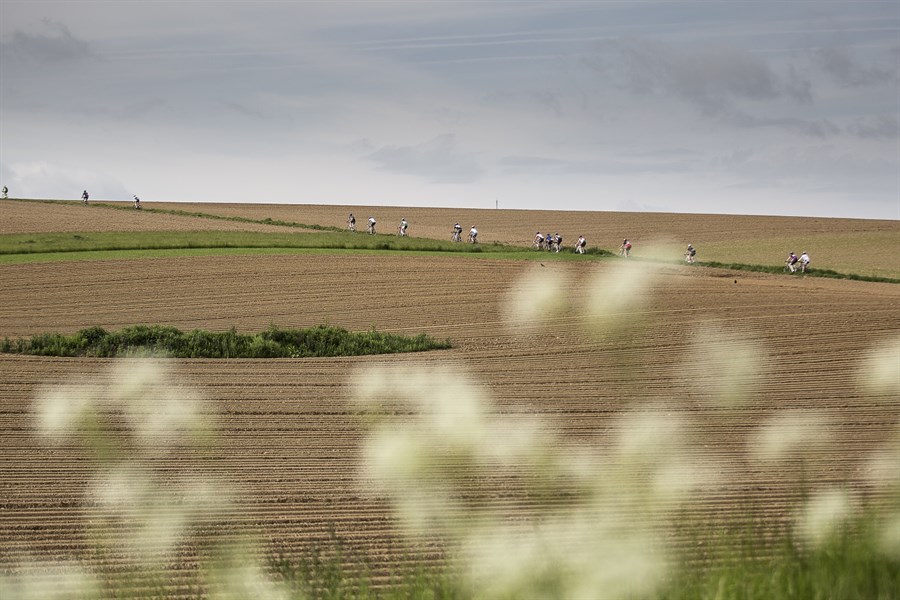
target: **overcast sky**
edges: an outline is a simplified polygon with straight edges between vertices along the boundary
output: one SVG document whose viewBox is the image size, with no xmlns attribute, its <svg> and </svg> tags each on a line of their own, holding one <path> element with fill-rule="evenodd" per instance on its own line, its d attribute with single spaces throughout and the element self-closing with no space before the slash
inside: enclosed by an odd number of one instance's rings
<svg viewBox="0 0 900 600">
<path fill-rule="evenodd" d="M 615 210 L 900 218 L 900 3 L 893 1 L 784 1 L 541 2 L 461 1 L 450 2 L 82 1 L 1 0 L 0 5 L 0 179 L 14 197 L 78 198 L 85 187 L 94 198 L 159 200 L 392 205 L 503 208 Z"/>
</svg>

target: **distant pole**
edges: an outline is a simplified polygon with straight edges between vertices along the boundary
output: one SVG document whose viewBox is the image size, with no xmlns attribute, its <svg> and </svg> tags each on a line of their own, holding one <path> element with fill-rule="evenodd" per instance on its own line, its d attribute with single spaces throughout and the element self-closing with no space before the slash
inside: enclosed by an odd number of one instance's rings
<svg viewBox="0 0 900 600">
<path fill-rule="evenodd" d="M 495 198 L 495 209 L 498 209 L 499 207 L 499 202 L 497 198 Z"/>
</svg>

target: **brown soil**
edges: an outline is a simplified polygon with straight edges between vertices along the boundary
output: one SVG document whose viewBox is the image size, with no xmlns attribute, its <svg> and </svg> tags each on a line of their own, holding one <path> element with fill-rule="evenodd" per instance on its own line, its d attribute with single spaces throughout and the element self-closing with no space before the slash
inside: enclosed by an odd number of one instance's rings
<svg viewBox="0 0 900 600">
<path fill-rule="evenodd" d="M 87 205 L 28 201 L 1 201 L 0 209 L 0 234 L 68 232 L 123 231 L 246 231 L 273 232 L 296 231 L 296 229 L 264 224 L 231 222 L 206 218 L 154 213 L 150 210 L 116 210 L 101 206 L 95 203 Z"/>
<path fill-rule="evenodd" d="M 0 233 L 105 231 L 230 230 L 273 232 L 298 231 L 297 228 L 153 213 L 153 207 L 259 220 L 270 219 L 288 222 L 344 228 L 350 211 L 357 216 L 357 230 L 364 233 L 369 215 L 378 219 L 377 232 L 395 235 L 401 218 L 408 219 L 410 236 L 449 240 L 453 223 L 460 222 L 466 236 L 471 225 L 477 225 L 482 243 L 498 242 L 530 247 L 536 231 L 561 234 L 568 249 L 581 234 L 587 238 L 589 247 L 599 247 L 617 252 L 626 236 L 634 245 L 634 256 L 652 256 L 679 261 L 688 242 L 699 249 L 698 260 L 782 266 L 788 252 L 809 250 L 815 267 L 849 273 L 900 278 L 900 268 L 893 258 L 900 253 L 900 221 L 878 220 L 641 213 L 498 210 L 267 204 L 165 203 L 147 202 L 143 212 L 114 210 L 100 206 L 7 201 L 0 204 Z"/>
<path fill-rule="evenodd" d="M 356 367 L 373 364 L 435 364 L 456 366 L 483 383 L 503 414 L 536 416 L 564 442 L 578 440 L 603 443 L 616 416 L 651 405 L 695 423 L 686 442 L 700 465 L 720 461 L 727 484 L 687 511 L 708 523 L 727 516 L 741 517 L 753 505 L 765 530 L 779 531 L 806 491 L 842 484 L 883 503 L 864 480 L 866 458 L 897 429 L 897 400 L 881 401 L 859 392 L 856 379 L 862 353 L 900 327 L 900 286 L 884 284 L 733 274 L 717 270 L 658 267 L 646 303 L 625 312 L 643 323 L 627 336 L 596 340 L 584 335 L 582 318 L 568 311 L 540 334 L 510 327 L 503 320 L 504 293 L 530 265 L 519 262 L 444 258 L 278 255 L 0 265 L 0 336 L 25 336 L 44 331 L 72 332 L 94 324 L 113 329 L 140 323 L 221 330 L 259 331 L 270 324 L 299 328 L 327 322 L 356 330 L 377 329 L 452 339 L 454 349 L 420 355 L 304 360 L 173 360 L 183 384 L 199 388 L 214 404 L 221 439 L 213 461 L 173 453 L 155 463 L 161 473 L 197 466 L 240 499 L 240 509 L 201 531 L 201 538 L 246 529 L 261 536 L 266 554 L 295 557 L 317 545 L 328 545 L 330 529 L 372 564 L 376 576 L 399 568 L 409 561 L 386 503 L 360 493 L 357 474 L 364 425 L 349 402 Z M 31 402 L 42 385 L 103 374 L 112 361 L 0 355 L 0 462 L 7 466 L 0 482 L 0 568 L 8 567 L 21 551 L 43 558 L 83 558 L 102 570 L 115 570 L 114 557 L 84 553 L 84 523 L 101 517 L 102 509 L 82 502 L 92 465 L 74 446 L 48 448 L 31 431 Z M 714 384 L 721 374 L 685 365 L 695 327 L 708 322 L 753 335 L 764 349 L 764 373 L 741 410 L 721 412 L 707 406 L 703 383 Z M 770 417 L 796 408 L 827 417 L 831 438 L 810 445 L 804 461 L 770 468 L 747 457 L 753 429 Z M 517 242 L 542 223 L 542 213 L 512 216 L 494 212 L 378 209 L 382 224 L 406 215 L 415 234 L 428 218 L 435 233 L 460 218 L 487 231 L 508 229 Z M 294 207 L 296 215 L 256 206 L 247 215 L 329 224 L 342 222 L 347 209 Z M 578 296 L 592 272 L 611 268 L 609 264 L 546 264 L 572 277 L 573 286 L 558 293 Z M 176 596 L 190 569 L 162 566 L 168 594 Z M 579 224 L 579 214 L 545 213 L 562 227 Z M 530 497 L 509 506 L 526 514 L 545 500 Z M 422 563 L 440 559 L 432 545 L 412 554 Z M 509 483 L 497 480 L 496 498 L 515 497 Z M 684 227 L 690 219 L 667 217 Z M 369 211 L 358 210 L 359 224 Z"/>
</svg>

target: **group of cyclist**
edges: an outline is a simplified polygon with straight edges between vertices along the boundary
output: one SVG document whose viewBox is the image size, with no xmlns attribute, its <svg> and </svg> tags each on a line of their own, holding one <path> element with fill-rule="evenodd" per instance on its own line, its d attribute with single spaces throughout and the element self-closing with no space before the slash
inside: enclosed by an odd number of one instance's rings
<svg viewBox="0 0 900 600">
<path fill-rule="evenodd" d="M 557 253 L 561 251 L 563 247 L 563 239 L 561 235 L 557 233 L 553 234 L 548 233 L 544 236 L 539 230 L 533 239 L 532 248 L 540 250 L 552 251 Z M 575 251 L 579 253 L 584 253 L 583 250 L 586 243 L 584 236 L 580 236 L 578 241 L 575 247 Z"/>
<path fill-rule="evenodd" d="M 402 237 L 408 236 L 408 221 L 404 218 L 402 218 L 398 227 L 398 235 Z M 376 234 L 376 228 L 377 222 L 374 217 L 370 216 L 367 221 L 367 227 L 366 232 L 371 235 Z M 350 213 L 347 220 L 347 227 L 349 231 L 354 232 L 356 231 L 356 219 L 352 212 Z"/>
<path fill-rule="evenodd" d="M 457 242 L 461 242 L 461 234 L 463 230 L 462 226 L 456 221 L 451 232 L 451 241 Z M 478 244 L 477 238 L 478 232 L 476 227 L 474 224 L 470 229 L 467 239 L 467 243 Z"/>
<path fill-rule="evenodd" d="M 559 233 L 549 234 L 542 234 L 539 230 L 535 235 L 532 242 L 532 248 L 557 253 L 563 251 L 563 238 Z M 787 271 L 793 272 L 807 272 L 811 261 L 809 255 L 805 250 L 798 256 L 792 250 L 785 262 Z M 692 244 L 688 244 L 683 256 L 686 263 L 694 263 L 698 251 Z M 453 225 L 450 238 L 452 242 L 462 242 L 463 227 L 457 222 Z M 580 254 L 586 254 L 586 238 L 580 234 L 574 245 L 573 252 Z M 633 246 L 629 239 L 625 238 L 621 245 L 619 254 L 623 257 L 629 257 Z M 397 235 L 401 237 L 408 236 L 408 221 L 403 217 L 398 226 Z M 474 224 L 470 229 L 466 242 L 474 244 L 478 244 L 478 230 Z M 374 217 L 368 217 L 367 233 L 375 235 L 376 231 L 376 221 Z M 351 212 L 346 223 L 349 231 L 356 231 L 356 219 Z M 136 208 L 139 208 L 139 200 L 135 196 Z"/>
<path fill-rule="evenodd" d="M 806 250 L 803 250 L 799 258 L 792 250 L 785 261 L 786 269 L 793 273 L 799 271 L 802 273 L 808 272 L 811 260 Z"/>
<path fill-rule="evenodd" d="M 135 194 L 132 199 L 133 207 L 138 210 L 141 210 L 142 207 L 140 198 Z M 82 191 L 81 200 L 82 204 L 87 205 L 89 200 L 90 196 L 86 189 Z"/>
</svg>

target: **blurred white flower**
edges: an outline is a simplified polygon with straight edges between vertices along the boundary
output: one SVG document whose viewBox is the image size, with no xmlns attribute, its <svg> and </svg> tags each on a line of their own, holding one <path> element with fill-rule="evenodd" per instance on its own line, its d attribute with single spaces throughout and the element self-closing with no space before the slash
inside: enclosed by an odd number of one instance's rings
<svg viewBox="0 0 900 600">
<path fill-rule="evenodd" d="M 585 288 L 583 312 L 589 325 L 594 333 L 601 335 L 617 331 L 623 327 L 637 323 L 640 310 L 646 303 L 650 296 L 653 271 L 647 263 L 628 260 L 617 262 L 596 271 Z"/>
<path fill-rule="evenodd" d="M 652 596 L 653 592 L 663 583 L 666 572 L 666 560 L 658 551 L 659 545 L 653 534 L 645 532 L 630 532 L 628 536 L 605 544 L 596 540 L 587 540 L 584 557 L 577 577 L 571 578 L 567 598 L 607 598 L 611 599 L 624 598 L 629 599 Z M 598 548 L 606 551 L 597 552 Z"/>
<path fill-rule="evenodd" d="M 837 489 L 830 489 L 816 493 L 810 498 L 796 517 L 796 529 L 801 539 L 808 543 L 815 548 L 821 547 L 850 519 L 857 516 L 858 504 L 846 491 Z"/>
<path fill-rule="evenodd" d="M 617 423 L 618 454 L 624 461 L 652 464 L 665 460 L 673 456 L 681 444 L 683 423 L 679 416 L 657 412 L 643 411 L 624 415 Z"/>
<path fill-rule="evenodd" d="M 97 476 L 89 490 L 89 498 L 102 506 L 114 509 L 131 511 L 146 501 L 153 491 L 147 476 L 132 465 L 126 465 L 118 466 Z"/>
<path fill-rule="evenodd" d="M 470 585 L 479 591 L 479 596 L 485 598 L 513 598 L 520 597 L 547 598 L 553 589 L 546 589 L 558 567 L 557 558 L 553 550 L 545 544 L 545 532 L 539 528 L 521 530 L 493 522 L 490 526 L 470 531 L 458 553 L 466 566 L 466 575 Z"/>
<path fill-rule="evenodd" d="M 77 431 L 91 414 L 100 395 L 99 389 L 95 386 L 83 385 L 67 385 L 41 391 L 35 402 L 35 419 L 38 432 L 51 438 L 55 441 L 59 441 Z"/>
<path fill-rule="evenodd" d="M 299 599 L 304 597 L 291 590 L 283 583 L 274 581 L 264 568 L 252 558 L 261 554 L 259 550 L 246 543 L 240 543 L 229 547 L 206 571 L 206 578 L 208 586 L 208 597 L 212 600 L 280 600 Z"/>
<path fill-rule="evenodd" d="M 762 375 L 763 355 L 761 345 L 753 335 L 747 332 L 728 330 L 712 324 L 703 324 L 696 329 L 692 345 L 681 368 L 689 383 L 705 396 L 710 398 L 711 405 L 726 408 L 740 406 L 747 402 L 751 393 L 757 386 Z"/>
<path fill-rule="evenodd" d="M 192 391 L 179 389 L 172 386 L 164 386 L 159 391 L 158 395 L 150 401 L 134 401 L 127 408 L 127 415 L 131 423 L 138 442 L 145 446 L 165 447 L 189 440 L 191 436 L 211 429 L 213 417 L 204 410 L 204 403 L 198 395 Z"/>
<path fill-rule="evenodd" d="M 516 330 L 545 325 L 566 312 L 570 304 L 569 296 L 571 292 L 569 278 L 560 265 L 551 263 L 549 267 L 534 265 L 515 282 L 507 294 L 504 306 L 504 313 L 507 323 Z"/>
<path fill-rule="evenodd" d="M 660 466 L 655 475 L 653 483 L 653 491 L 655 496 L 672 506 L 688 500 L 698 492 L 710 490 L 719 484 L 721 469 L 717 468 L 714 462 L 706 459 L 705 464 L 700 465 L 682 458 L 676 458 Z"/>
<path fill-rule="evenodd" d="M 894 560 L 900 560 L 900 511 L 894 511 L 886 515 L 880 529 L 880 538 L 878 541 L 878 549 L 886 556 Z"/>
<path fill-rule="evenodd" d="M 109 394 L 112 400 L 127 407 L 153 404 L 162 385 L 169 380 L 169 371 L 165 364 L 159 360 L 145 359 L 122 359 L 115 362 L 109 377 L 111 382 L 109 390 Z"/>
<path fill-rule="evenodd" d="M 877 396 L 885 396 L 890 402 L 897 403 L 900 396 L 900 335 L 877 344 L 866 354 L 862 360 L 859 372 L 859 382 L 861 387 L 870 394 Z"/>
<path fill-rule="evenodd" d="M 393 368 L 364 376 L 374 383 L 360 400 L 376 416 L 394 410 L 410 411 L 397 420 L 376 421 L 366 443 L 363 476 L 377 492 L 389 499 L 405 533 L 449 536 L 451 552 L 482 598 L 537 597 L 633 597 L 656 589 L 665 570 L 664 545 L 652 540 L 661 534 L 650 530 L 661 512 L 688 498 L 692 492 L 715 482 L 710 472 L 694 469 L 684 454 L 683 418 L 650 409 L 618 419 L 613 449 L 607 457 L 583 444 L 565 444 L 534 417 L 494 416 L 479 390 L 462 376 L 440 369 L 418 368 L 414 371 Z M 524 486 L 522 493 L 556 497 L 565 493 L 579 499 L 563 509 L 547 509 L 512 521 L 501 506 L 465 503 L 465 495 L 483 482 L 509 475 Z"/>
<path fill-rule="evenodd" d="M 893 440 L 871 454 L 865 466 L 866 476 L 870 483 L 881 488 L 891 488 L 900 493 L 900 428 L 898 428 Z"/>
<path fill-rule="evenodd" d="M 461 549 L 461 555 L 467 560 L 469 583 L 484 598 L 632 598 L 648 594 L 660 584 L 665 571 L 665 563 L 654 549 L 659 546 L 645 533 L 623 524 L 624 535 L 619 535 L 612 521 L 582 506 L 573 508 L 571 512 L 549 516 L 532 525 L 508 525 L 496 520 L 490 527 L 472 530 Z"/>
<path fill-rule="evenodd" d="M 388 489 L 392 486 L 407 485 L 417 477 L 427 466 L 427 452 L 429 447 L 417 433 L 406 430 L 391 431 L 387 429 L 378 429 L 369 435 L 364 448 L 364 479 L 373 481 L 379 489 Z"/>
<path fill-rule="evenodd" d="M 749 455 L 761 461 L 779 461 L 806 456 L 814 456 L 824 445 L 828 445 L 832 438 L 829 418 L 823 414 L 814 411 L 796 410 L 777 414 L 769 419 L 767 423 L 759 427 L 756 433 L 750 439 Z"/>
<path fill-rule="evenodd" d="M 17 573 L 12 575 L 0 575 L 0 597 L 4 600 L 65 600 L 102 598 L 101 587 L 96 577 L 79 564 L 74 563 L 47 561 L 21 563 L 17 568 Z"/>
<path fill-rule="evenodd" d="M 525 463 L 529 464 L 543 462 L 547 457 L 547 449 L 552 442 L 550 434 L 544 429 L 538 419 L 529 417 L 514 417 L 510 416 L 502 419 L 490 419 L 485 426 L 485 432 L 479 443 L 479 457 L 483 462 L 511 465 Z"/>
</svg>

